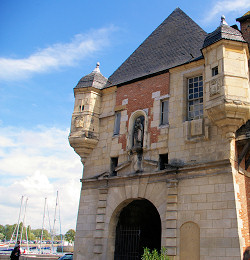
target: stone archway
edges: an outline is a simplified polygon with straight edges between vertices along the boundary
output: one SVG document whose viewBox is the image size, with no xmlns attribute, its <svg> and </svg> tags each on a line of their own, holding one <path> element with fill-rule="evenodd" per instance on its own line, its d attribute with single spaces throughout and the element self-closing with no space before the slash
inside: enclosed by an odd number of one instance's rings
<svg viewBox="0 0 250 260">
<path fill-rule="evenodd" d="M 160 250 L 161 246 L 161 223 L 160 216 L 156 208 L 152 203 L 145 199 L 141 199 L 139 200 L 135 200 L 131 202 L 121 210 L 116 228 L 115 243 L 115 253 L 114 260 L 127 259 L 141 259 L 141 255 L 143 254 L 143 250 L 146 246 L 151 249 L 155 249 Z"/>
</svg>

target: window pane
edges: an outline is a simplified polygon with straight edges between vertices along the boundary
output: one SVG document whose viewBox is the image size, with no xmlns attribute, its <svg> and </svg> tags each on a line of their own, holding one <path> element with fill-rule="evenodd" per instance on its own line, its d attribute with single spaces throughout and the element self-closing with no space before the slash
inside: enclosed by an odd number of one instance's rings
<svg viewBox="0 0 250 260">
<path fill-rule="evenodd" d="M 161 125 L 169 124 L 168 123 L 168 100 L 164 101 L 162 101 L 161 104 Z"/>
<path fill-rule="evenodd" d="M 115 118 L 114 133 L 114 135 L 118 135 L 120 131 L 120 124 L 121 114 L 119 111 L 117 114 L 116 112 Z"/>
<path fill-rule="evenodd" d="M 188 81 L 188 119 L 191 120 L 201 118 L 203 114 L 203 77 L 201 76 L 195 76 L 197 77 L 189 78 Z"/>
</svg>

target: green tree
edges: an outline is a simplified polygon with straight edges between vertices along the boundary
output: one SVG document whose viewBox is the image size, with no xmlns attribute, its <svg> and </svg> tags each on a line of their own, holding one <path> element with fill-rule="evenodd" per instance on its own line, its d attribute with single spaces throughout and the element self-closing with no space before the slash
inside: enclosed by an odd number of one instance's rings
<svg viewBox="0 0 250 260">
<path fill-rule="evenodd" d="M 0 233 L 3 233 L 4 235 L 5 231 L 5 227 L 2 225 L 0 225 Z"/>
<path fill-rule="evenodd" d="M 42 229 L 34 229 L 36 230 L 32 230 L 32 232 L 37 239 L 40 239 L 41 237 Z M 43 231 L 43 240 L 49 240 L 51 239 L 51 235 L 49 233 L 45 228 Z"/>
<path fill-rule="evenodd" d="M 75 230 L 71 229 L 67 231 L 65 235 L 65 240 L 69 242 L 73 242 L 75 239 Z"/>
<path fill-rule="evenodd" d="M 13 224 L 15 225 L 5 225 L 5 230 L 4 235 L 5 235 L 7 240 L 10 240 L 15 229 L 15 226 L 18 224 Z"/>
<path fill-rule="evenodd" d="M 0 233 L 0 241 L 5 239 L 5 235 L 2 233 Z"/>
<path fill-rule="evenodd" d="M 60 234 L 59 235 L 55 235 L 54 237 L 54 241 L 61 241 L 64 236 Z"/>
<path fill-rule="evenodd" d="M 34 234 L 30 232 L 28 236 L 28 239 L 33 241 L 36 240 L 36 236 Z"/>
</svg>

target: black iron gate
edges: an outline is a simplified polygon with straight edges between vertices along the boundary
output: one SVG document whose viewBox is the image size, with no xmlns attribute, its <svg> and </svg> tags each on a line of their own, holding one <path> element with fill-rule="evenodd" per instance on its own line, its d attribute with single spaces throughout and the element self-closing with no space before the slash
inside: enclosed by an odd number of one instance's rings
<svg viewBox="0 0 250 260">
<path fill-rule="evenodd" d="M 117 227 L 116 234 L 115 250 L 115 254 L 114 259 L 117 260 L 137 260 L 141 259 L 140 250 L 140 238 L 141 232 L 140 228 L 136 227 L 125 227 L 119 226 L 121 227 Z"/>
</svg>

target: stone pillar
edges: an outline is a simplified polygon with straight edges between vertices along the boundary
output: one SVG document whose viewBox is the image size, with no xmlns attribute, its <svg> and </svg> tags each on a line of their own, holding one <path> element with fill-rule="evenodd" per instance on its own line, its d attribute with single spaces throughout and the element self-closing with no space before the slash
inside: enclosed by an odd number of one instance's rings
<svg viewBox="0 0 250 260">
<path fill-rule="evenodd" d="M 177 191 L 178 181 L 176 180 L 171 180 L 167 185 L 167 199 L 166 220 L 166 230 L 165 245 L 167 249 L 167 254 L 170 256 L 176 256 L 177 252 L 177 223 L 178 211 L 177 207 L 178 197 Z"/>
<path fill-rule="evenodd" d="M 97 208 L 96 221 L 96 230 L 94 234 L 94 254 L 102 254 L 103 252 L 103 246 L 104 240 L 103 242 L 104 237 L 105 221 L 106 211 L 107 201 L 108 189 L 106 188 L 102 188 L 100 189 L 99 190 L 99 199 Z"/>
</svg>

